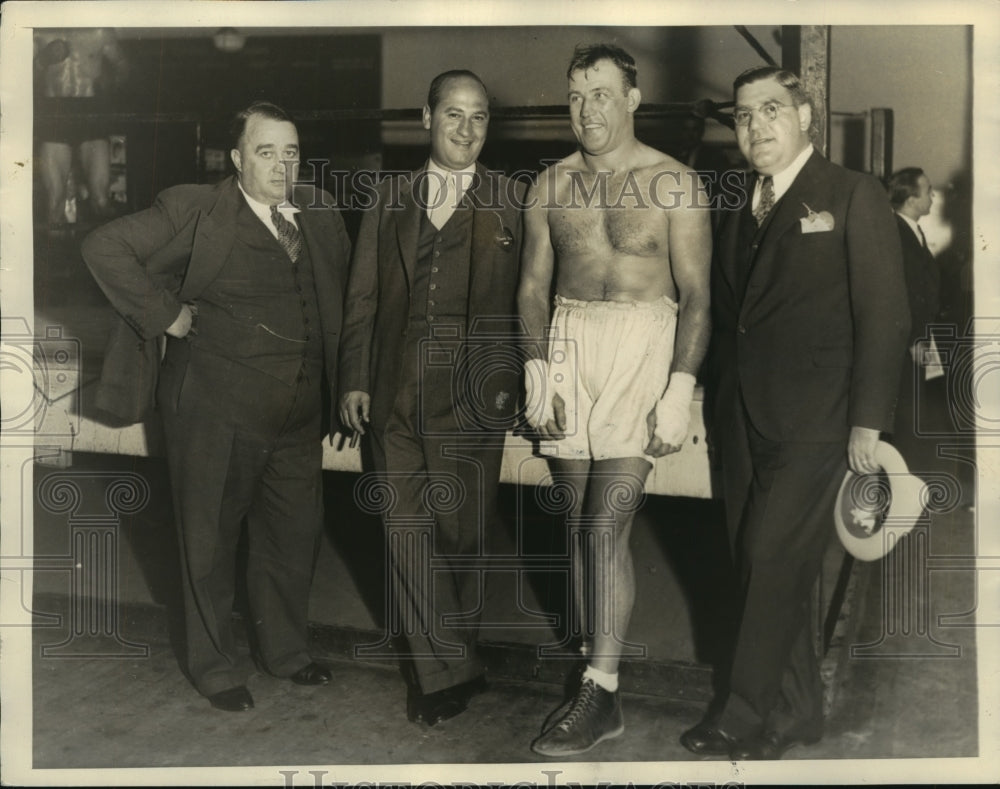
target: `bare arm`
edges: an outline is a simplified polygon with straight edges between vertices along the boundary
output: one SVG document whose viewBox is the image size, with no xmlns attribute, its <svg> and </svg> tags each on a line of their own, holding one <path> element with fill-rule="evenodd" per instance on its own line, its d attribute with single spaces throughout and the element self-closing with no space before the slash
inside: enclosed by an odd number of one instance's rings
<svg viewBox="0 0 1000 789">
<path fill-rule="evenodd" d="M 710 218 L 708 208 L 688 207 L 708 204 L 703 198 L 699 200 L 694 188 L 690 185 L 687 190 L 685 207 L 673 209 L 670 215 L 670 237 L 669 246 L 672 274 L 678 290 L 679 312 L 674 354 L 671 371 L 697 374 L 708 348 L 711 330 L 710 299 L 710 269 L 712 249 Z M 694 179 L 687 179 L 688 184 L 694 183 Z"/>
<path fill-rule="evenodd" d="M 549 320 L 549 310 L 551 286 L 554 269 L 554 251 L 550 240 L 547 213 L 544 207 L 546 174 L 542 173 L 538 184 L 529 189 L 524 224 L 524 243 L 522 252 L 520 280 L 517 297 L 518 311 L 530 338 L 527 349 L 528 358 L 546 358 L 544 336 Z"/>
<path fill-rule="evenodd" d="M 525 365 L 526 417 L 542 438 L 561 439 L 565 436 L 566 422 L 565 400 L 557 393 L 552 392 L 548 382 L 546 332 L 550 317 L 550 296 L 556 255 L 551 243 L 546 209 L 548 189 L 551 183 L 551 171 L 544 171 L 539 179 L 539 183 L 529 191 L 527 201 L 528 208 L 524 219 L 525 237 L 521 262 L 521 275 L 518 293 L 518 311 L 527 331 L 529 339 L 526 344 L 527 361 Z"/>
<path fill-rule="evenodd" d="M 671 272 L 678 291 L 678 320 L 670 379 L 666 392 L 647 417 L 650 440 L 644 451 L 652 457 L 660 457 L 680 450 L 687 436 L 690 419 L 690 405 L 696 375 L 706 353 L 711 332 L 710 299 L 711 230 L 708 210 L 693 206 L 706 205 L 705 201 L 695 201 L 696 191 L 689 185 L 683 206 L 673 209 L 669 217 L 669 245 Z M 689 179 L 688 184 L 694 184 L 696 179 Z"/>
</svg>

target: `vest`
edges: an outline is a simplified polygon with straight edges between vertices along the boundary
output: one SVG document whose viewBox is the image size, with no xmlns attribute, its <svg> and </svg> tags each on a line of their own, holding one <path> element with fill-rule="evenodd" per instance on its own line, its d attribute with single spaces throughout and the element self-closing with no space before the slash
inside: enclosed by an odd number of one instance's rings
<svg viewBox="0 0 1000 789">
<path fill-rule="evenodd" d="M 442 320 L 452 322 L 460 321 L 464 325 L 467 317 L 473 216 L 473 209 L 460 206 L 439 231 L 423 212 L 418 239 L 415 272 L 411 289 L 410 310 L 410 321 L 432 323 Z"/>
<path fill-rule="evenodd" d="M 323 356 L 321 327 L 311 261 L 307 245 L 303 244 L 299 259 L 293 263 L 277 240 L 244 202 L 239 211 L 236 239 L 229 256 L 215 279 L 199 297 L 199 309 L 191 342 L 193 347 L 251 367 L 291 386 L 306 363 L 322 365 Z"/>
</svg>

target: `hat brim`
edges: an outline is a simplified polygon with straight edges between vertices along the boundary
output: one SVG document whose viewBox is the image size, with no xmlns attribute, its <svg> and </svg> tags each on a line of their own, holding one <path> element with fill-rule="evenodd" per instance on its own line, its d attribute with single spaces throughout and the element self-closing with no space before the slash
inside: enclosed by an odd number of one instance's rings
<svg viewBox="0 0 1000 789">
<path fill-rule="evenodd" d="M 924 481 L 909 473 L 906 463 L 894 446 L 879 440 L 876 450 L 875 457 L 888 479 L 891 498 L 890 504 L 880 529 L 867 536 L 859 536 L 856 529 L 851 529 L 845 521 L 843 513 L 847 510 L 845 498 L 851 496 L 859 479 L 872 475 L 857 475 L 852 470 L 847 471 L 839 489 L 834 509 L 834 519 L 838 536 L 845 549 L 854 557 L 866 561 L 872 561 L 882 558 L 893 548 L 901 537 L 911 531 L 924 512 Z"/>
</svg>

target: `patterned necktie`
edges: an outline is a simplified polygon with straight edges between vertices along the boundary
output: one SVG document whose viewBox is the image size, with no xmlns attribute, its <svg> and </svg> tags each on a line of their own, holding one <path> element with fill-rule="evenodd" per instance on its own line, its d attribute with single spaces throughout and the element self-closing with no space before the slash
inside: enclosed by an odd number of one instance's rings
<svg viewBox="0 0 1000 789">
<path fill-rule="evenodd" d="M 760 199 L 757 208 L 753 211 L 753 215 L 758 227 L 761 225 L 774 205 L 775 199 L 772 176 L 766 175 L 761 182 Z"/>
<path fill-rule="evenodd" d="M 428 218 L 439 231 L 447 222 L 455 211 L 455 195 L 454 174 L 448 173 L 444 177 L 436 199 L 428 208 Z"/>
<path fill-rule="evenodd" d="M 270 210 L 271 218 L 278 232 L 278 240 L 292 261 L 296 262 L 302 250 L 302 239 L 301 234 L 297 227 L 279 212 L 276 205 L 271 205 Z"/>
</svg>

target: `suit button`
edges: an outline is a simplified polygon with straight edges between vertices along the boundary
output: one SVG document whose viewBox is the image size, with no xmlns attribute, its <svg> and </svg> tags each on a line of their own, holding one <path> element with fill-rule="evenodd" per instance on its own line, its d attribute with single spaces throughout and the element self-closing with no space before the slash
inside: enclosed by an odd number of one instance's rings
<svg viewBox="0 0 1000 789">
<path fill-rule="evenodd" d="M 439 269 L 437 266 L 433 266 L 432 269 L 432 273 L 438 273 Z"/>
<path fill-rule="evenodd" d="M 742 335 L 745 335 L 747 331 L 746 327 L 744 325 L 740 324 L 737 328 L 737 332 Z"/>
</svg>

